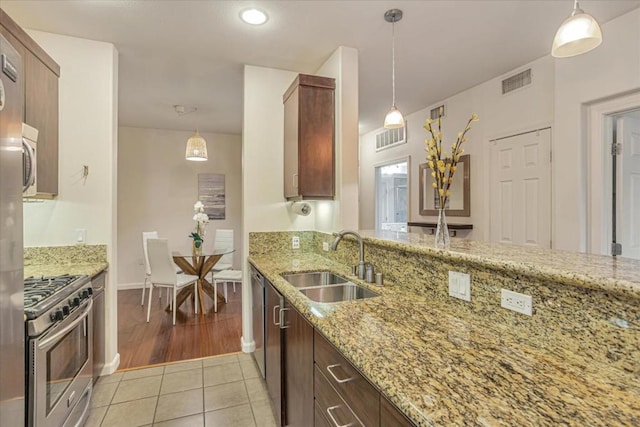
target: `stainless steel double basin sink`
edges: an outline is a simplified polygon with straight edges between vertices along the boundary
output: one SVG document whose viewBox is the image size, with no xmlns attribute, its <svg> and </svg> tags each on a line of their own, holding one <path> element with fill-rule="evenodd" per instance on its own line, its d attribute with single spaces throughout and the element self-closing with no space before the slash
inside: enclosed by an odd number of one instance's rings
<svg viewBox="0 0 640 427">
<path fill-rule="evenodd" d="M 368 289 L 353 283 L 343 277 L 327 271 L 315 271 L 317 272 L 296 273 L 283 275 L 283 278 L 289 283 L 295 287 L 310 300 L 323 303 L 333 303 L 368 298 L 378 296 L 378 294 Z"/>
</svg>

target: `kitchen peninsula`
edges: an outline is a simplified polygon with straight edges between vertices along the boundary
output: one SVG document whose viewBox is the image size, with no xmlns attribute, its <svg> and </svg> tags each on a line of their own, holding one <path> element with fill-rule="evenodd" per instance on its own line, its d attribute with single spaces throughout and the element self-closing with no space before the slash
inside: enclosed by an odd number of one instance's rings
<svg viewBox="0 0 640 427">
<path fill-rule="evenodd" d="M 296 310 L 358 369 L 377 390 L 416 425 L 638 425 L 640 421 L 640 327 L 640 262 L 635 260 L 465 241 L 452 239 L 451 252 L 434 251 L 432 236 L 392 233 L 364 232 L 366 260 L 385 274 L 385 287 L 377 288 L 348 275 L 358 256 L 355 240 L 344 240 L 337 252 L 323 252 L 322 244 L 334 240 L 332 235 L 315 232 L 250 233 L 250 261 Z M 331 270 L 379 293 L 381 297 L 335 304 L 312 303 L 280 276 L 285 272 Z M 533 316 L 527 316 L 500 308 L 501 288 L 527 294 L 533 297 Z M 448 270 L 471 274 L 471 303 L 448 297 Z M 302 249 L 295 251 L 287 248 L 293 234 L 300 237 Z"/>
</svg>

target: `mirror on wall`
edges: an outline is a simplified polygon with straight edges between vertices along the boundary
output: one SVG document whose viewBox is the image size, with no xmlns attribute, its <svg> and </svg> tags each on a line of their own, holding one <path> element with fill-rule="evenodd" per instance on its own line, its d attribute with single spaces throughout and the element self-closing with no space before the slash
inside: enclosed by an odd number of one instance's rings
<svg viewBox="0 0 640 427">
<path fill-rule="evenodd" d="M 446 212 L 447 216 L 453 216 L 470 217 L 470 155 L 467 154 L 460 157 L 458 164 L 458 172 L 454 175 L 451 187 L 451 194 L 446 207 Z M 419 164 L 419 207 L 420 215 L 429 216 L 429 215 L 438 216 L 439 200 L 436 189 L 432 187 L 433 178 L 431 176 L 431 171 L 426 163 Z"/>
</svg>

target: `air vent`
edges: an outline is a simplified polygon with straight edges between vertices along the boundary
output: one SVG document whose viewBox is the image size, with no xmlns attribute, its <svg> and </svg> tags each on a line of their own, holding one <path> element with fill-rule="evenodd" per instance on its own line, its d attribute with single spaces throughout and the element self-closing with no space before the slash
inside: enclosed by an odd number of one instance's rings
<svg viewBox="0 0 640 427">
<path fill-rule="evenodd" d="M 527 69 L 502 81 L 502 93 L 503 95 L 531 84 L 532 82 L 532 78 L 531 69 Z"/>
<path fill-rule="evenodd" d="M 406 125 L 405 127 L 393 129 L 387 129 L 376 135 L 376 151 L 382 150 L 398 145 L 402 144 L 406 142 L 406 131 L 405 133 Z"/>
<path fill-rule="evenodd" d="M 439 110 L 442 109 L 441 117 L 444 117 L 445 115 L 445 106 L 443 105 L 437 107 L 432 109 L 430 112 L 430 118 L 433 120 L 437 120 L 439 115 Z"/>
</svg>

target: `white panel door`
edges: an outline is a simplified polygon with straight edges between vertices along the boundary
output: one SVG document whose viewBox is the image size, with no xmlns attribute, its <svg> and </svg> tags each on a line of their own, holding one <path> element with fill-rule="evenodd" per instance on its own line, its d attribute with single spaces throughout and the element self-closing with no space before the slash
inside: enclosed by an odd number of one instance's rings
<svg viewBox="0 0 640 427">
<path fill-rule="evenodd" d="M 542 130 L 496 140 L 491 142 L 491 179 L 490 210 L 491 216 L 490 229 L 491 241 L 498 242 L 541 247 L 550 247 L 551 235 L 551 200 L 550 157 L 551 129 Z"/>
<path fill-rule="evenodd" d="M 623 197 L 618 197 L 618 205 L 619 207 L 617 241 L 622 244 L 622 257 L 640 259 L 640 120 L 630 117 L 624 117 L 618 121 L 618 134 L 623 137 L 617 141 L 622 143 L 622 172 L 622 179 L 618 181 L 621 185 L 617 192 Z"/>
</svg>

